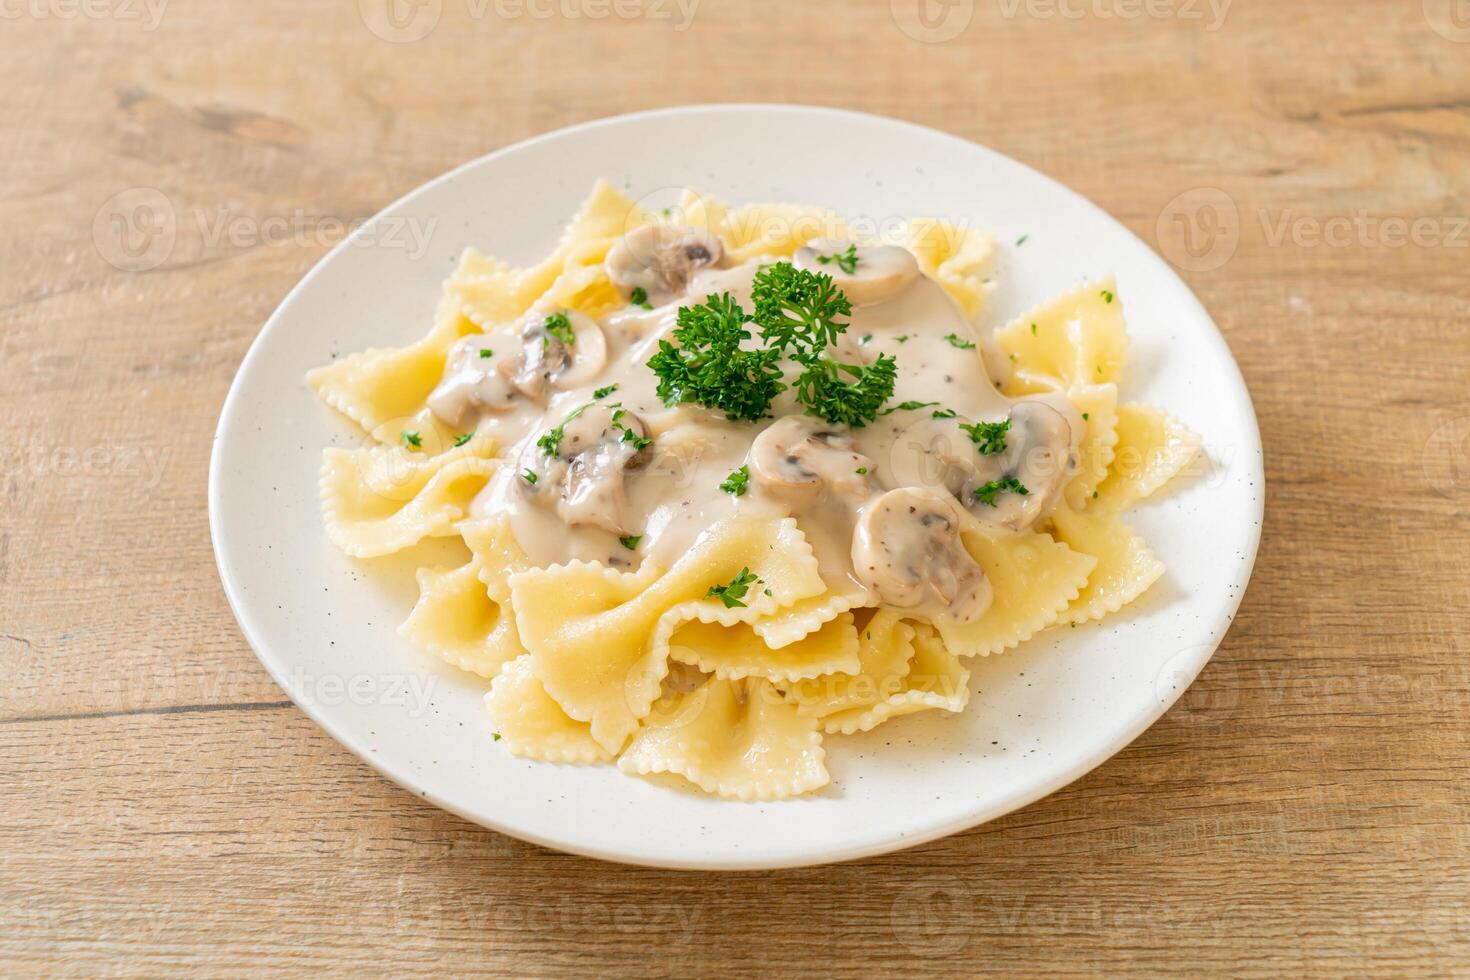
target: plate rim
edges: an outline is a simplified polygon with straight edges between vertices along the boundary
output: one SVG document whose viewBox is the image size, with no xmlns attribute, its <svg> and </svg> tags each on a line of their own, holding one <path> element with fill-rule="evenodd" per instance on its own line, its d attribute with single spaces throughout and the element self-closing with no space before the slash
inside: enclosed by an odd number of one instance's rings
<svg viewBox="0 0 1470 980">
<path fill-rule="evenodd" d="M 358 759 L 407 792 L 472 823 L 542 847 L 619 864 L 679 870 L 757 871 L 840 863 L 904 850 L 980 826 L 1027 806 L 1088 775 L 1155 725 L 1194 683 L 1226 637 L 1251 580 L 1259 552 L 1265 505 L 1265 475 L 1259 425 L 1250 391 L 1226 338 L 1192 288 L 1160 253 L 1103 207 L 1036 168 L 977 142 L 929 126 L 874 113 L 818 105 L 733 102 L 694 104 L 651 109 L 588 120 L 510 143 L 447 170 L 392 200 L 314 263 L 280 301 L 254 337 L 236 369 L 220 411 L 212 439 L 207 481 L 208 524 L 215 564 L 227 602 L 243 636 L 262 666 L 298 709 Z M 1242 447 L 1250 473 L 1258 486 L 1238 586 L 1218 607 L 1216 636 L 1198 646 L 1206 653 L 1190 663 L 1190 683 L 1177 685 L 1168 699 L 1157 698 L 1156 709 L 1139 713 L 1071 765 L 1039 783 L 998 798 L 986 806 L 918 833 L 788 857 L 762 857 L 756 853 L 726 852 L 693 858 L 660 858 L 656 853 L 612 851 L 505 823 L 431 794 L 377 753 L 362 751 L 332 720 L 324 706 L 302 698 L 275 671 L 265 642 L 238 597 L 244 591 L 231 573 L 226 558 L 230 547 L 221 518 L 222 444 L 232 418 L 240 411 L 241 378 L 263 354 L 264 342 L 300 293 L 309 289 L 328 264 L 365 234 L 386 214 L 480 166 L 534 145 L 579 133 L 649 118 L 739 112 L 814 114 L 850 118 L 897 127 L 954 144 L 959 150 L 981 153 L 1025 171 L 1074 204 L 1090 209 L 1153 256 L 1160 271 L 1171 277 L 1192 306 L 1187 314 L 1206 325 L 1234 385 L 1247 445 Z"/>
</svg>

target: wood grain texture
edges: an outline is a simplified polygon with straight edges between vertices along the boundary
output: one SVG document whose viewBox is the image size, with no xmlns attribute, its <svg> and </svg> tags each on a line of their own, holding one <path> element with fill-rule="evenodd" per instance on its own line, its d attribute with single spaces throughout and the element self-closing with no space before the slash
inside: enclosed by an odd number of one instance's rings
<svg viewBox="0 0 1470 980">
<path fill-rule="evenodd" d="M 701 0 L 686 28 L 628 0 L 601 20 L 599 0 L 430 0 L 440 19 L 424 39 L 392 44 L 365 26 L 385 0 L 214 2 L 18 0 L 0 7 L 0 653 L 0 971 L 20 974 L 466 971 L 508 976 L 974 973 L 1470 974 L 1470 121 L 1470 14 L 1462 0 L 1243 0 L 1153 0 L 961 0 L 947 9 L 970 20 L 954 38 L 929 44 L 898 29 L 912 3 Z M 549 128 L 649 106 L 732 100 L 818 102 L 910 118 L 990 145 L 1078 188 L 1178 263 L 1226 333 L 1256 400 L 1268 457 L 1267 525 L 1255 577 L 1226 643 L 1185 701 L 1131 747 L 1074 786 L 991 825 L 907 852 L 843 866 L 739 876 L 656 872 L 567 857 L 485 831 L 430 807 L 373 774 L 289 704 L 241 639 L 216 579 L 206 525 L 205 474 L 217 412 L 242 354 L 275 304 L 348 225 L 448 167 Z M 155 268 L 119 250 L 108 201 L 150 187 L 179 215 L 173 249 Z M 312 230 L 267 241 L 265 219 L 298 217 Z"/>
</svg>

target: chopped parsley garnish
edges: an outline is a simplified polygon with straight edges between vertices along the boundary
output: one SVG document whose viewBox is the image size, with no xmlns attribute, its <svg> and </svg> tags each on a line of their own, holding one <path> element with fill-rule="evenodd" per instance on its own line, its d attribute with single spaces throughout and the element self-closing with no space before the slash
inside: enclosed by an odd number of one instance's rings
<svg viewBox="0 0 1470 980">
<path fill-rule="evenodd" d="M 1022 496 L 1028 496 L 1030 491 L 1013 476 L 1008 476 L 1001 479 L 991 481 L 979 487 L 972 492 L 975 500 L 992 507 L 998 507 L 996 497 L 1003 492 L 1014 492 Z"/>
<path fill-rule="evenodd" d="M 575 334 L 568 317 L 563 311 L 549 316 L 544 320 L 544 328 L 548 334 L 567 346 L 572 346 L 575 342 Z"/>
<path fill-rule="evenodd" d="M 631 535 L 619 538 L 620 544 L 627 549 L 631 551 L 636 549 L 641 539 L 642 535 Z"/>
<path fill-rule="evenodd" d="M 909 400 L 888 408 L 879 414 L 886 416 L 898 411 L 911 411 L 934 406 L 940 404 L 939 402 L 922 402 Z"/>
<path fill-rule="evenodd" d="M 646 364 L 660 378 L 656 394 L 668 405 L 690 402 L 723 411 L 729 420 L 756 421 L 766 414 L 774 398 L 785 388 L 778 362 L 782 351 L 778 348 L 743 350 L 740 344 L 752 336 L 746 325 L 752 319 L 731 295 L 709 295 L 704 304 L 679 309 L 673 337 L 676 344 L 664 339 Z"/>
<path fill-rule="evenodd" d="M 1033 336 L 1037 336 L 1037 324 L 1033 322 L 1030 326 L 1030 330 Z"/>
<path fill-rule="evenodd" d="M 653 439 L 648 437 L 639 436 L 634 430 L 622 425 L 615 425 L 614 427 L 620 429 L 622 433 L 621 440 L 623 442 L 630 443 L 636 451 L 640 451 L 652 444 Z"/>
<path fill-rule="evenodd" d="M 952 409 L 940 409 L 932 412 L 932 419 L 951 419 L 956 417 L 957 415 L 956 411 Z"/>
<path fill-rule="evenodd" d="M 749 567 L 744 567 L 727 585 L 711 586 L 706 594 L 706 597 L 718 598 L 728 608 L 742 608 L 747 605 L 743 600 L 752 585 L 759 583 L 759 577 L 750 572 Z"/>
<path fill-rule="evenodd" d="M 895 338 L 897 342 L 901 344 L 906 343 L 909 339 L 909 335 L 900 335 Z"/>
<path fill-rule="evenodd" d="M 1084 412 L 1081 416 L 1084 421 L 1090 420 L 1090 413 Z"/>
<path fill-rule="evenodd" d="M 630 300 L 631 304 L 645 310 L 651 310 L 652 306 L 649 302 L 646 290 L 642 287 L 635 287 L 630 294 Z"/>
<path fill-rule="evenodd" d="M 536 474 L 529 469 L 524 469 L 521 477 L 529 484 L 534 485 L 538 482 L 538 478 Z"/>
<path fill-rule="evenodd" d="M 869 366 L 835 362 L 826 350 L 847 328 L 852 304 L 826 274 L 797 269 L 786 261 L 767 267 L 756 275 L 752 294 L 754 313 L 749 315 L 729 294 L 708 296 L 705 304 L 679 309 L 673 343 L 664 339 L 647 364 L 659 378 L 658 396 L 670 405 L 688 401 L 724 411 L 731 420 L 755 421 L 767 414 L 775 397 L 787 388 L 780 362 L 787 355 L 802 368 L 793 386 L 798 400 L 810 413 L 832 423 L 860 427 L 873 420 L 891 395 L 896 378 L 896 359 L 884 354 Z M 753 337 L 746 324 L 757 323 L 764 347 L 743 350 L 741 343 Z"/>
<path fill-rule="evenodd" d="M 480 358 L 488 359 L 494 355 L 493 349 L 487 348 L 481 348 L 479 351 Z"/>
<path fill-rule="evenodd" d="M 818 256 L 818 262 L 824 265 L 836 263 L 844 274 L 853 275 L 860 260 L 855 251 L 855 244 L 849 244 L 847 248 L 843 253 L 832 255 L 824 255 Z"/>
<path fill-rule="evenodd" d="M 1005 451 L 1006 447 L 1005 437 L 1010 427 L 1010 419 L 994 423 L 982 422 L 971 424 L 960 424 L 959 427 L 967 433 L 981 455 L 994 455 Z"/>
<path fill-rule="evenodd" d="M 855 470 L 857 475 L 867 475 L 868 471 L 868 467 L 860 467 Z"/>
<path fill-rule="evenodd" d="M 953 346 L 960 349 L 975 349 L 976 345 L 972 342 L 961 338 L 954 333 L 950 333 L 943 338 Z"/>
<path fill-rule="evenodd" d="M 1017 247 L 1024 245 L 1029 238 L 1029 234 L 1022 234 L 1015 243 Z"/>
<path fill-rule="evenodd" d="M 593 403 L 589 402 L 580 406 L 567 415 L 560 424 L 544 433 L 537 441 L 537 445 L 550 458 L 558 455 L 561 441 L 564 436 L 565 426 L 584 412 Z"/>
<path fill-rule="evenodd" d="M 473 439 L 476 433 L 472 431 L 472 432 L 465 433 L 457 437 L 454 442 L 454 446 L 459 447 L 463 446 Z"/>
<path fill-rule="evenodd" d="M 492 732 L 493 740 L 499 742 L 502 738 L 502 734 L 499 732 Z"/>
<path fill-rule="evenodd" d="M 593 393 L 593 398 L 599 400 L 604 398 L 618 390 L 619 385 L 615 383 L 611 385 L 596 389 Z"/>
<path fill-rule="evenodd" d="M 732 472 L 719 486 L 720 491 L 738 496 L 744 495 L 748 488 L 749 474 L 748 466 L 744 465 Z"/>
<path fill-rule="evenodd" d="M 1104 289 L 1100 294 L 1107 304 L 1111 304 L 1115 298 L 1113 292 Z"/>
<path fill-rule="evenodd" d="M 871 342 L 873 338 L 873 334 L 865 334 L 861 339 L 861 343 L 866 345 Z"/>
<path fill-rule="evenodd" d="M 406 446 L 414 448 L 420 448 L 422 444 L 422 439 L 419 433 L 415 432 L 403 431 L 401 435 L 402 440 Z"/>
</svg>

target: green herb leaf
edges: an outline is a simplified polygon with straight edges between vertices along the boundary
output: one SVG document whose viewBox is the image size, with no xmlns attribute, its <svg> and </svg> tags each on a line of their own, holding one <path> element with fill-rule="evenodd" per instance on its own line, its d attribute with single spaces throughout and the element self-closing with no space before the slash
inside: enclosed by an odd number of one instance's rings
<svg viewBox="0 0 1470 980">
<path fill-rule="evenodd" d="M 854 274 L 860 261 L 855 250 L 855 244 L 849 244 L 847 248 L 843 253 L 835 255 L 818 255 L 818 262 L 824 265 L 836 263 L 844 273 L 850 275 Z"/>
<path fill-rule="evenodd" d="M 649 303 L 646 290 L 642 287 L 635 287 L 630 294 L 630 300 L 631 304 L 645 310 L 651 310 L 653 306 Z"/>
<path fill-rule="evenodd" d="M 953 346 L 960 349 L 975 349 L 976 345 L 974 342 L 960 338 L 956 333 L 950 333 L 943 338 Z"/>
<path fill-rule="evenodd" d="M 593 403 L 589 402 L 578 407 L 568 414 L 560 424 L 544 433 L 537 441 L 537 445 L 547 457 L 554 457 L 558 455 L 561 441 L 564 437 L 564 431 L 567 424 L 585 412 Z"/>
<path fill-rule="evenodd" d="M 1005 436 L 1011 425 L 1010 418 L 1000 422 L 992 423 L 982 422 L 971 424 L 960 424 L 959 427 L 967 433 L 981 455 L 994 455 L 1005 451 L 1006 447 Z"/>
<path fill-rule="evenodd" d="M 992 507 L 999 507 L 996 498 L 1001 492 L 1014 492 L 1022 496 L 1028 496 L 1030 491 L 1013 476 L 1008 476 L 1001 479 L 991 481 L 974 490 L 972 495 L 977 501 Z"/>
<path fill-rule="evenodd" d="M 599 400 L 604 398 L 618 390 L 619 385 L 617 383 L 596 389 L 593 393 L 593 398 Z"/>
<path fill-rule="evenodd" d="M 641 539 L 642 535 L 631 535 L 618 538 L 622 546 L 631 551 L 636 549 Z"/>
<path fill-rule="evenodd" d="M 905 411 L 918 410 L 923 408 L 930 407 L 940 404 L 939 402 L 922 402 L 909 400 L 888 408 L 879 414 L 884 416 L 892 414 L 898 411 Z"/>
<path fill-rule="evenodd" d="M 481 348 L 479 351 L 479 356 L 484 359 L 492 357 L 494 353 L 493 349 L 485 348 Z"/>
<path fill-rule="evenodd" d="M 723 492 L 741 496 L 745 494 L 748 488 L 749 475 L 748 466 L 743 465 L 732 473 L 719 485 L 719 489 Z"/>
<path fill-rule="evenodd" d="M 471 432 L 462 434 L 455 439 L 454 444 L 455 447 L 459 447 L 463 446 L 473 439 L 475 435 L 475 432 Z"/>
<path fill-rule="evenodd" d="M 498 732 L 492 732 L 493 741 L 499 742 L 502 738 L 502 734 Z"/>
<path fill-rule="evenodd" d="M 544 327 L 547 333 L 568 347 L 573 346 L 575 342 L 575 333 L 565 312 L 558 312 L 547 317 L 544 322 Z"/>
<path fill-rule="evenodd" d="M 940 409 L 932 413 L 932 419 L 951 419 L 957 417 L 956 411 L 952 409 Z"/>
<path fill-rule="evenodd" d="M 538 476 L 532 471 L 528 469 L 524 469 L 521 477 L 529 484 L 534 485 L 538 482 Z"/>
<path fill-rule="evenodd" d="M 1114 300 L 1115 297 L 1113 292 L 1104 289 L 1100 294 L 1107 304 L 1111 304 Z"/>
<path fill-rule="evenodd" d="M 743 600 L 751 586 L 760 582 L 759 577 L 750 572 L 749 567 L 743 567 L 731 582 L 725 585 L 717 586 L 711 586 L 705 597 L 718 598 L 728 608 L 742 608 L 747 605 Z"/>
<path fill-rule="evenodd" d="M 781 349 L 742 350 L 741 343 L 752 336 L 745 326 L 751 319 L 729 293 L 709 296 L 704 304 L 679 309 L 673 341 L 660 340 L 659 347 L 646 364 L 660 378 L 656 394 L 668 405 L 690 402 L 723 411 L 729 420 L 755 421 L 767 414 L 774 399 L 785 387 L 779 365 Z"/>
<path fill-rule="evenodd" d="M 406 446 L 417 449 L 422 447 L 422 439 L 419 433 L 415 432 L 403 431 L 401 435 L 402 440 Z"/>
<path fill-rule="evenodd" d="M 1029 238 L 1029 233 L 1020 236 L 1016 242 L 1017 247 L 1024 245 Z"/>
</svg>

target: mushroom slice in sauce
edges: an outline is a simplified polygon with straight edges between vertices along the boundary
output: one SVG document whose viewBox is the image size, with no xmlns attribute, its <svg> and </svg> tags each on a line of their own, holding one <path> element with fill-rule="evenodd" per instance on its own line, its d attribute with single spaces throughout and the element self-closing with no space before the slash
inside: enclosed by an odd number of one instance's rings
<svg viewBox="0 0 1470 980">
<path fill-rule="evenodd" d="M 932 617 L 947 617 L 963 624 L 977 621 L 990 607 L 994 592 L 988 578 L 964 547 L 960 534 L 962 516 L 950 495 L 919 488 L 901 488 L 887 492 L 864 507 L 856 525 L 851 549 L 855 575 L 882 603 Z"/>
<path fill-rule="evenodd" d="M 463 338 L 451 349 L 443 379 L 426 400 L 432 413 L 453 427 L 466 427 L 473 411 L 504 412 L 513 408 L 518 398 L 540 399 L 549 384 L 561 389 L 580 386 L 601 372 L 607 362 L 607 341 L 597 322 L 575 311 L 564 311 L 572 342 L 565 343 L 566 329 L 553 332 L 548 326 L 549 314 L 537 313 L 525 320 L 512 350 L 506 350 L 508 339 L 505 335 L 474 334 Z"/>
<path fill-rule="evenodd" d="M 640 417 L 617 406 L 596 404 L 577 410 L 557 428 L 526 447 L 522 459 L 524 469 L 537 477 L 534 482 L 522 478 L 517 484 L 524 494 L 540 502 L 554 505 L 558 515 L 570 526 L 594 526 L 621 536 L 630 533 L 625 517 L 626 498 L 625 479 L 627 471 L 643 467 L 651 457 L 646 427 Z M 553 453 L 547 453 L 546 437 L 557 433 Z"/>
<path fill-rule="evenodd" d="M 628 233 L 608 252 L 605 264 L 610 279 L 626 296 L 641 288 L 653 305 L 661 305 L 684 294 L 693 275 L 702 268 L 719 265 L 723 257 L 723 245 L 717 237 L 708 232 L 688 226 L 653 223 L 639 227 Z"/>
<path fill-rule="evenodd" d="M 827 492 L 860 500 L 870 494 L 869 474 L 873 471 L 873 460 L 855 451 L 852 437 L 845 431 L 813 417 L 794 415 L 781 418 L 755 438 L 748 456 L 749 475 L 765 493 L 796 513 L 815 505 Z"/>
<path fill-rule="evenodd" d="M 527 397 L 539 399 L 549 385 L 564 390 L 580 386 L 601 372 L 607 361 L 607 343 L 601 328 L 594 320 L 576 311 L 566 310 L 551 314 L 537 313 L 526 318 L 520 335 L 522 343 L 518 359 L 505 365 L 512 384 Z M 564 327 L 555 321 L 564 316 L 567 322 Z M 572 341 L 566 342 L 568 327 Z"/>
<path fill-rule="evenodd" d="M 975 516 L 986 523 L 1017 531 L 1031 527 L 1054 508 L 1071 473 L 1082 425 L 1073 408 L 1062 397 L 1044 395 L 1018 401 L 1011 408 L 1004 452 L 988 457 L 980 456 L 974 477 L 963 488 L 960 498 Z M 992 505 L 977 497 L 975 492 L 990 481 L 1013 479 L 1027 490 L 1024 494 L 1010 489 L 991 494 Z"/>
<path fill-rule="evenodd" d="M 862 245 L 849 241 L 818 239 L 796 250 L 794 257 L 795 263 L 801 269 L 828 274 L 854 306 L 872 305 L 891 298 L 917 280 L 920 271 L 914 255 L 902 247 L 887 245 Z"/>
</svg>

